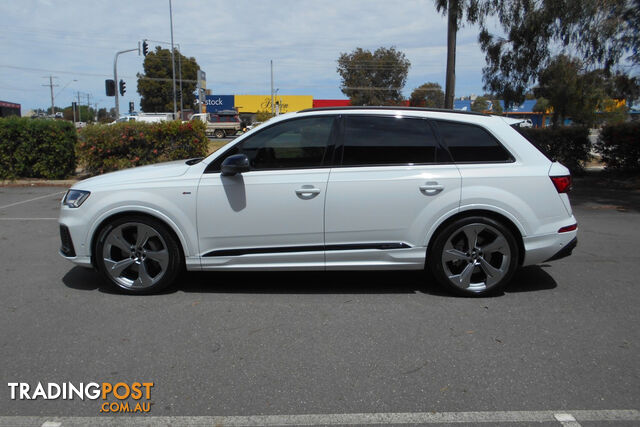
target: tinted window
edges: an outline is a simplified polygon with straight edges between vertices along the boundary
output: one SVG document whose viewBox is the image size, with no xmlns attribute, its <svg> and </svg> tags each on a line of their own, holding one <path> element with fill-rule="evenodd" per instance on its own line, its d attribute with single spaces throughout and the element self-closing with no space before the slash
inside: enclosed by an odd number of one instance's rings
<svg viewBox="0 0 640 427">
<path fill-rule="evenodd" d="M 228 150 L 222 157 L 218 159 L 207 169 L 211 172 L 219 172 L 222 161 L 228 156 L 235 154 L 244 153 L 249 159 L 252 170 L 299 168 L 318 167 L 322 166 L 325 157 L 334 119 L 333 117 L 314 117 L 301 119 L 291 120 L 273 125 L 250 137 Z"/>
<path fill-rule="evenodd" d="M 435 162 L 437 142 L 426 120 L 418 119 L 372 116 L 346 116 L 345 121 L 343 156 L 342 164 L 346 166 L 369 165 L 412 164 L 431 163 Z"/>
<path fill-rule="evenodd" d="M 452 122 L 438 121 L 437 124 L 440 135 L 448 147 L 451 154 L 455 162 L 501 162 L 508 161 L 512 159 L 510 155 L 493 136 L 479 126 Z"/>
</svg>

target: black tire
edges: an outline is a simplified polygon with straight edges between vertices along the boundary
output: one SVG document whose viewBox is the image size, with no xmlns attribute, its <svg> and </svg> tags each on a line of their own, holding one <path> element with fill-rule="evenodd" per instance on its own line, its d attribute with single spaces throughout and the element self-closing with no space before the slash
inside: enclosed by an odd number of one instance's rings
<svg viewBox="0 0 640 427">
<path fill-rule="evenodd" d="M 115 219 L 100 229 L 94 248 L 95 262 L 97 269 L 106 283 L 122 292 L 132 294 L 145 294 L 156 293 L 172 285 L 183 266 L 182 254 L 177 239 L 167 226 L 160 221 L 146 216 L 138 215 L 129 215 Z M 136 246 L 139 235 L 143 241 L 141 246 Z"/>
<path fill-rule="evenodd" d="M 215 137 L 220 139 L 225 137 L 226 135 L 225 131 L 221 129 L 217 129 L 214 131 L 214 135 Z"/>
<path fill-rule="evenodd" d="M 466 296 L 480 297 L 499 293 L 508 285 L 519 265 L 519 249 L 516 239 L 510 229 L 500 222 L 488 217 L 478 216 L 473 216 L 456 220 L 439 231 L 434 240 L 427 255 L 427 266 L 435 279 L 440 285 L 449 291 L 459 295 Z M 475 241 L 473 245 L 468 244 L 475 234 Z"/>
</svg>

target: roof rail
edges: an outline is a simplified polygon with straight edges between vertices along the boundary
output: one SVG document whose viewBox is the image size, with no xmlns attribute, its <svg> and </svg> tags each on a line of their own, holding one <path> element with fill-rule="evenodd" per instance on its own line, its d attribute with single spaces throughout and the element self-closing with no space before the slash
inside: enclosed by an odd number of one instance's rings
<svg viewBox="0 0 640 427">
<path fill-rule="evenodd" d="M 457 110 L 432 108 L 399 106 L 347 106 L 345 107 L 323 107 L 306 109 L 298 111 L 298 113 L 317 111 L 353 110 L 400 110 L 413 111 L 434 112 L 438 112 L 473 115 L 489 116 L 486 114 L 478 112 Z"/>
</svg>

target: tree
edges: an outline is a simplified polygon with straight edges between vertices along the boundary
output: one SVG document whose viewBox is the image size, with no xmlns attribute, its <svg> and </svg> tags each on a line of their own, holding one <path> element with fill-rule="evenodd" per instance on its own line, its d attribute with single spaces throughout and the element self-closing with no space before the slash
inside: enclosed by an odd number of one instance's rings
<svg viewBox="0 0 640 427">
<path fill-rule="evenodd" d="M 542 113 L 544 114 L 549 110 L 550 106 L 549 100 L 543 97 L 536 98 L 536 102 L 533 107 L 533 112 Z"/>
<path fill-rule="evenodd" d="M 137 91 L 141 96 L 140 106 L 143 112 L 160 112 L 173 111 L 173 93 L 171 51 L 157 46 L 155 52 L 149 52 L 145 58 L 143 64 L 144 74 L 138 73 Z M 179 53 L 177 48 L 174 53 L 176 73 L 176 97 L 178 108 L 180 108 L 179 83 L 179 60 L 182 71 L 182 86 L 183 108 L 188 109 L 193 109 L 195 105 L 196 74 L 199 67 L 194 57 L 188 58 Z"/>
<path fill-rule="evenodd" d="M 627 111 L 626 107 L 618 102 L 617 100 L 609 98 L 604 98 L 599 105 L 599 115 L 598 119 L 609 124 L 617 124 L 621 123 L 625 121 L 627 117 Z"/>
<path fill-rule="evenodd" d="M 410 98 L 410 106 L 418 107 L 439 108 L 444 108 L 444 101 L 445 95 L 440 85 L 434 82 L 427 82 L 412 91 Z"/>
<path fill-rule="evenodd" d="M 393 47 L 389 48 L 380 47 L 374 52 L 357 47 L 352 53 L 342 53 L 338 59 L 337 71 L 342 78 L 341 91 L 350 98 L 352 105 L 396 105 L 401 103 L 403 99 L 401 91 L 405 85 L 410 64 L 404 53 L 397 50 Z"/>
<path fill-rule="evenodd" d="M 95 110 L 85 105 L 79 105 L 76 110 L 75 117 L 76 121 L 88 122 L 93 122 L 95 117 Z M 63 113 L 63 119 L 71 121 L 74 119 L 73 106 L 69 106 L 64 108 Z"/>
<path fill-rule="evenodd" d="M 97 114 L 99 123 L 107 123 L 111 122 L 116 119 L 115 118 L 115 109 L 113 106 L 109 111 L 105 108 L 100 108 Z"/>
<path fill-rule="evenodd" d="M 595 121 L 595 114 L 601 102 L 605 97 L 603 74 L 602 70 L 586 71 L 582 62 L 578 59 L 563 55 L 557 55 L 539 75 L 539 86 L 534 89 L 537 96 L 548 99 L 548 106 L 553 108 L 552 123 L 555 127 L 567 118 L 571 118 L 575 122 L 591 126 Z"/>
<path fill-rule="evenodd" d="M 503 113 L 503 109 L 499 101 L 500 100 L 493 100 L 491 101 L 492 105 L 492 113 L 496 115 L 502 115 Z"/>
<path fill-rule="evenodd" d="M 586 69 L 602 69 L 608 74 L 627 54 L 636 65 L 640 62 L 638 49 L 640 25 L 640 0 L 521 0 L 517 1 L 501 0 L 492 0 L 484 3 L 479 12 L 481 27 L 479 42 L 488 62 L 483 69 L 483 78 L 487 89 L 502 96 L 507 106 L 522 102 L 527 90 L 538 78 L 543 70 L 549 66 L 556 52 L 570 52 L 580 58 Z M 501 27 L 499 31 L 507 36 L 491 34 L 483 18 L 494 13 Z"/>
<path fill-rule="evenodd" d="M 256 112 L 255 119 L 256 122 L 264 122 L 274 117 L 274 114 L 269 111 L 265 110 L 261 110 L 261 111 Z"/>
<path fill-rule="evenodd" d="M 482 96 L 478 96 L 472 103 L 471 106 L 471 110 L 477 112 L 483 112 L 488 110 L 489 108 L 490 101 L 486 98 Z"/>
<path fill-rule="evenodd" d="M 457 32 L 460 27 L 462 19 L 466 17 L 467 22 L 474 23 L 482 19 L 483 14 L 487 13 L 488 9 L 484 7 L 481 0 L 435 0 L 436 10 L 448 16 L 447 47 L 446 87 L 445 100 L 445 108 L 453 109 L 455 86 L 455 70 L 456 42 Z"/>
<path fill-rule="evenodd" d="M 618 72 L 606 78 L 604 89 L 607 95 L 613 99 L 624 100 L 628 106 L 633 105 L 640 97 L 640 79 L 637 77 L 630 77 L 630 76 L 618 71 Z"/>
</svg>

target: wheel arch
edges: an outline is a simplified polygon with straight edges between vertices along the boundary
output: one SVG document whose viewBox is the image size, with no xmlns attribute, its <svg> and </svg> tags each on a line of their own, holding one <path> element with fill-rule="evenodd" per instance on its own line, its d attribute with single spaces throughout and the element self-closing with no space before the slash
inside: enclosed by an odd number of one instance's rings
<svg viewBox="0 0 640 427">
<path fill-rule="evenodd" d="M 516 223 L 506 216 L 500 213 L 491 210 L 483 209 L 468 209 L 470 210 L 459 211 L 442 220 L 432 232 L 428 235 L 427 252 L 427 257 L 430 252 L 436 238 L 441 231 L 450 224 L 460 219 L 475 216 L 482 216 L 487 217 L 499 222 L 511 231 L 518 245 L 518 262 L 521 266 L 524 260 L 525 250 L 522 232 Z"/>
<path fill-rule="evenodd" d="M 102 230 L 110 223 L 115 220 L 124 217 L 132 216 L 145 217 L 158 221 L 164 225 L 173 236 L 178 244 L 178 246 L 181 256 L 181 263 L 184 267 L 186 254 L 185 247 L 186 243 L 183 239 L 182 233 L 180 233 L 175 224 L 167 218 L 160 215 L 156 215 L 147 211 L 137 210 L 126 210 L 109 214 L 103 218 L 101 220 L 97 226 L 91 231 L 90 248 L 90 258 L 92 266 L 96 268 L 96 262 L 95 257 L 96 253 L 95 248 L 97 243 L 97 239 Z"/>
</svg>

